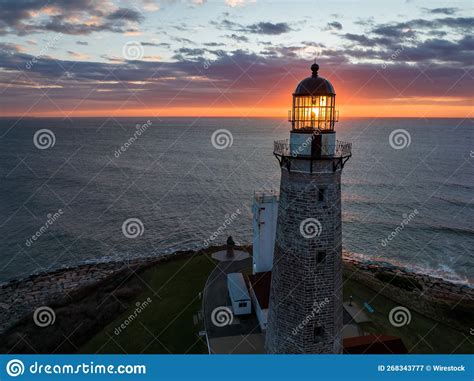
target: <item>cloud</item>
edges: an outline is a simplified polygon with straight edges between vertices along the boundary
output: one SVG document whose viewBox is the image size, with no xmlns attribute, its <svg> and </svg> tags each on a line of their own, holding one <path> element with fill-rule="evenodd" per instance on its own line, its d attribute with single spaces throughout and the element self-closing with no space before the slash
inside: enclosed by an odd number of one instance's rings
<svg viewBox="0 0 474 381">
<path fill-rule="evenodd" d="M 327 24 L 325 28 L 323 30 L 329 31 L 342 30 L 343 27 L 341 23 L 336 21 L 335 21 Z"/>
<path fill-rule="evenodd" d="M 223 19 L 222 21 L 218 22 L 210 22 L 219 29 L 234 31 L 244 33 L 258 34 L 269 35 L 278 35 L 290 32 L 292 30 L 289 25 L 285 22 L 276 23 L 268 22 L 260 22 L 248 25 L 244 25 L 231 21 L 227 19 Z"/>
<path fill-rule="evenodd" d="M 224 44 L 222 43 L 212 42 L 208 42 L 203 44 L 205 46 L 211 47 L 215 47 L 224 46 Z"/>
<path fill-rule="evenodd" d="M 145 42 L 141 42 L 142 47 L 143 46 L 160 47 L 166 48 L 168 49 L 172 46 L 168 43 L 161 43 Z"/>
<path fill-rule="evenodd" d="M 447 17 L 445 18 L 439 18 L 431 20 L 421 19 L 415 19 L 404 22 L 389 24 L 376 25 L 371 31 L 371 33 L 395 38 L 412 37 L 419 31 L 434 31 L 443 28 L 450 28 L 457 32 L 469 32 L 474 22 L 474 18 L 470 17 Z"/>
<path fill-rule="evenodd" d="M 444 8 L 435 8 L 431 9 L 427 8 L 422 8 L 426 13 L 435 14 L 453 15 L 454 14 L 458 12 L 459 10 L 458 8 L 450 7 L 446 7 Z"/>
<path fill-rule="evenodd" d="M 160 9 L 157 3 L 156 4 L 156 0 L 141 0 L 142 6 L 143 9 L 149 12 L 154 12 L 159 10 Z"/>
<path fill-rule="evenodd" d="M 279 23 L 263 22 L 258 23 L 247 26 L 244 30 L 245 30 L 251 33 L 259 34 L 274 35 L 278 35 L 286 33 L 292 30 L 287 23 L 283 22 Z"/>
<path fill-rule="evenodd" d="M 413 40 L 403 41 L 395 39 L 374 37 L 354 34 L 343 34 L 344 38 L 352 43 L 339 52 L 346 56 L 359 59 L 388 61 L 394 63 L 391 57 L 395 54 L 398 62 L 424 64 L 441 64 L 445 66 L 453 66 L 468 68 L 473 66 L 474 60 L 474 39 L 469 35 L 454 41 L 450 41 L 445 39 L 431 38 L 422 41 L 411 39 Z"/>
<path fill-rule="evenodd" d="M 84 53 L 82 53 L 71 51 L 67 51 L 68 54 L 75 59 L 82 60 L 86 60 L 90 59 L 90 56 Z"/>
<path fill-rule="evenodd" d="M 111 13 L 106 16 L 106 19 L 110 20 L 129 21 L 136 22 L 140 22 L 144 19 L 143 15 L 139 12 L 135 10 L 126 8 L 120 8 L 115 11 Z"/>
<path fill-rule="evenodd" d="M 176 54 L 173 58 L 182 60 L 184 56 L 192 58 L 200 57 L 204 56 L 207 51 L 206 49 L 194 48 L 181 48 L 176 50 Z"/>
<path fill-rule="evenodd" d="M 231 7 L 235 7 L 242 6 L 247 2 L 244 0 L 225 0 L 225 3 Z"/>
<path fill-rule="evenodd" d="M 265 101 L 276 102 L 283 95 L 291 94 L 299 78 L 308 77 L 312 60 L 303 59 L 294 54 L 296 47 L 281 48 L 280 56 L 267 56 L 236 50 L 223 54 L 217 54 L 211 59 L 199 56 L 203 51 L 186 50 L 181 52 L 192 56 L 174 62 L 160 61 L 159 65 L 154 62 L 141 61 L 108 63 L 59 60 L 43 57 L 29 70 L 27 81 L 19 73 L 32 56 L 18 51 L 12 46 L 9 51 L 0 48 L 0 89 L 4 95 L 0 100 L 0 108 L 4 110 L 23 110 L 29 108 L 33 99 L 42 95 L 40 88 L 54 84 L 55 88 L 48 89 L 48 96 L 63 109 L 73 109 L 76 103 L 83 100 L 82 109 L 114 109 L 125 101 L 130 108 L 142 108 L 145 104 L 154 109 L 162 107 L 208 107 L 221 99 L 223 91 L 235 106 L 254 105 L 261 101 L 262 94 L 268 94 L 268 89 L 274 89 Z M 433 93 L 443 97 L 468 98 L 472 95 L 472 81 L 467 76 L 463 81 L 458 80 L 466 74 L 462 66 L 453 63 L 447 71 L 445 64 L 434 63 L 424 66 L 410 65 L 394 60 L 386 70 L 382 70 L 380 64 L 368 63 L 351 64 L 344 55 L 348 52 L 326 50 L 324 56 L 318 59 L 321 75 L 329 77 L 337 89 L 339 105 L 350 101 L 351 95 L 363 89 L 363 98 L 375 101 L 385 99 L 400 98 L 400 91 L 408 102 L 410 98 L 433 97 Z M 424 53 L 420 60 L 424 60 L 439 51 L 450 56 L 458 46 L 443 45 L 436 40 L 419 47 Z M 40 112 L 51 107 L 46 96 L 35 106 Z M 472 37 L 459 42 L 464 50 L 472 47 Z M 337 75 L 330 74 L 337 67 Z M 420 76 L 420 68 L 425 75 Z"/>
<path fill-rule="evenodd" d="M 378 24 L 371 25 L 365 34 L 347 33 L 340 35 L 346 42 L 345 49 L 340 52 L 347 57 L 362 60 L 389 60 L 395 53 L 399 61 L 421 63 L 427 64 L 435 62 L 441 64 L 450 65 L 454 64 L 472 67 L 474 57 L 470 48 L 472 41 L 471 37 L 458 38 L 453 37 L 460 34 L 468 35 L 469 26 L 474 20 L 470 18 L 462 18 L 447 17 L 430 20 L 424 19 L 414 19 L 401 22 Z"/>
<path fill-rule="evenodd" d="M 373 47 L 377 45 L 382 45 L 384 46 L 391 45 L 395 42 L 393 39 L 385 37 L 368 37 L 367 35 L 355 34 L 351 33 L 347 33 L 342 35 L 343 38 L 351 42 L 355 42 L 362 46 L 369 47 Z"/>
<path fill-rule="evenodd" d="M 0 34 L 11 34 L 24 35 L 46 31 L 50 31 L 73 35 L 86 35 L 94 32 L 105 31 L 123 33 L 128 29 L 127 24 L 140 22 L 144 19 L 141 13 L 136 10 L 128 8 L 114 8 L 108 1 L 100 2 L 89 0 L 51 0 L 47 2 L 28 0 L 20 1 L 2 1 L 2 11 L 0 15 Z"/>
<path fill-rule="evenodd" d="M 246 36 L 242 35 L 232 34 L 230 35 L 226 35 L 225 37 L 232 39 L 238 42 L 248 42 L 249 40 Z"/>
</svg>

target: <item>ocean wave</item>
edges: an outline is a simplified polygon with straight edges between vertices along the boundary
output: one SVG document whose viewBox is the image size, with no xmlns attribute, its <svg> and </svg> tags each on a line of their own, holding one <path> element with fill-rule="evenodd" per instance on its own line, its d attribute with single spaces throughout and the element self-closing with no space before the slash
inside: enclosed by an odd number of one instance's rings
<svg viewBox="0 0 474 381">
<path fill-rule="evenodd" d="M 421 274 L 429 274 L 430 276 L 437 277 L 450 282 L 453 283 L 465 285 L 474 286 L 474 280 L 460 274 L 454 269 L 448 265 L 442 264 L 437 268 L 429 267 L 431 266 L 416 265 L 399 260 L 387 259 L 379 256 L 359 253 L 343 249 L 343 256 L 355 259 L 364 263 L 371 264 L 375 263 L 382 267 L 396 268 L 400 268 L 407 272 Z"/>
</svg>

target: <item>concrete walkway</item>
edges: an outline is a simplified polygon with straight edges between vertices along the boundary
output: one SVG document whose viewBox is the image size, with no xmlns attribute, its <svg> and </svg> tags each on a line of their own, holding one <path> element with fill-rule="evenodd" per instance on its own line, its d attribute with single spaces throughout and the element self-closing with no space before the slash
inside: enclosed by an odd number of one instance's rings
<svg viewBox="0 0 474 381">
<path fill-rule="evenodd" d="M 353 301 L 352 301 L 350 306 L 348 302 L 344 302 L 343 307 L 344 305 L 344 308 L 349 314 L 354 321 L 358 324 L 367 322 L 371 321 L 371 320 L 364 311 L 358 304 Z"/>
<path fill-rule="evenodd" d="M 246 252 L 237 250 L 235 251 L 234 252 L 233 256 L 229 257 L 226 250 L 222 250 L 212 254 L 212 258 L 219 261 L 223 262 L 236 261 L 240 261 L 248 258 L 251 256 Z"/>
<path fill-rule="evenodd" d="M 208 278 L 204 289 L 203 300 L 203 304 L 204 324 L 210 349 L 210 353 L 262 353 L 263 343 L 263 338 L 258 321 L 254 312 L 249 315 L 233 316 L 231 323 L 221 327 L 214 324 L 211 318 L 213 311 L 218 311 L 224 307 L 231 308 L 231 303 L 229 299 L 227 287 L 227 274 L 251 269 L 251 260 L 247 253 L 247 258 L 240 260 L 223 261 L 219 262 Z"/>
</svg>

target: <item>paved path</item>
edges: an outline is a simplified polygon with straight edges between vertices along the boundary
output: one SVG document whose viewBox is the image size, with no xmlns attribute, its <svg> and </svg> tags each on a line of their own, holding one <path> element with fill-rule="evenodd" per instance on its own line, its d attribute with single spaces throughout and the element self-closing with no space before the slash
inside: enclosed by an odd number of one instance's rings
<svg viewBox="0 0 474 381">
<path fill-rule="evenodd" d="M 232 323 L 221 327 L 217 326 L 213 323 L 211 318 L 212 312 L 219 308 L 231 306 L 227 289 L 227 273 L 240 272 L 251 269 L 251 258 L 247 258 L 239 261 L 223 261 L 219 262 L 208 278 L 205 286 L 203 298 L 203 310 L 205 327 L 208 337 L 211 353 L 262 353 L 263 349 L 263 340 L 257 318 L 253 310 L 251 315 L 239 316 L 233 316 Z"/>
<path fill-rule="evenodd" d="M 226 250 L 222 250 L 212 254 L 212 258 L 219 261 L 223 262 L 234 261 L 240 261 L 246 259 L 250 257 L 248 253 L 243 251 L 238 250 L 234 251 L 234 255 L 231 257 L 228 256 Z"/>
</svg>

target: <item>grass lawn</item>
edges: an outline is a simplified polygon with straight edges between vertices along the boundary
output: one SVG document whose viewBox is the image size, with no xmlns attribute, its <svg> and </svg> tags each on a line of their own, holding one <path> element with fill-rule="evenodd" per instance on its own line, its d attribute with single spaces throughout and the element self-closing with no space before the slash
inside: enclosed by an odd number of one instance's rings
<svg viewBox="0 0 474 381">
<path fill-rule="evenodd" d="M 79 353 L 195 353 L 207 353 L 207 347 L 204 339 L 198 336 L 198 332 L 201 328 L 201 323 L 194 324 L 193 317 L 201 308 L 201 300 L 198 295 L 203 289 L 206 281 L 215 264 L 208 254 L 161 263 L 145 271 L 141 276 L 148 286 L 144 292 L 138 296 L 129 309 L 106 327 L 79 350 Z M 148 297 L 152 300 L 118 335 L 113 332 L 136 310 L 136 303 L 144 303 Z"/>
<path fill-rule="evenodd" d="M 359 306 L 363 306 L 366 301 L 375 311 L 371 313 L 364 309 L 365 313 L 371 318 L 371 322 L 361 324 L 361 327 L 364 331 L 376 334 L 381 334 L 397 336 L 401 338 L 409 353 L 416 354 L 439 354 L 462 353 L 472 353 L 472 345 L 468 336 L 468 331 L 464 334 L 445 325 L 434 321 L 414 311 L 410 311 L 411 315 L 411 320 L 409 324 L 401 327 L 395 327 L 391 325 L 388 319 L 390 310 L 398 305 L 386 297 L 379 295 L 371 289 L 351 280 L 344 279 L 344 300 L 349 300 L 349 296 L 353 294 L 353 299 Z"/>
<path fill-rule="evenodd" d="M 204 339 L 199 337 L 198 333 L 202 328 L 201 321 L 196 325 L 193 318 L 201 308 L 201 300 L 199 294 L 203 289 L 206 281 L 215 264 L 208 253 L 198 256 L 161 263 L 143 272 L 140 276 L 148 286 L 130 305 L 129 309 L 108 325 L 85 345 L 80 348 L 79 353 L 171 353 L 179 354 L 188 353 L 207 353 L 207 347 Z M 463 333 L 436 322 L 411 310 L 411 324 L 399 328 L 392 326 L 388 320 L 389 311 L 397 304 L 370 289 L 356 282 L 345 279 L 344 286 L 344 300 L 349 300 L 349 295 L 353 295 L 353 300 L 361 306 L 367 301 L 374 310 L 373 314 L 366 311 L 372 322 L 362 324 L 364 331 L 376 334 L 383 334 L 401 337 L 409 353 L 472 353 L 470 342 Z M 127 327 L 117 334 L 115 329 L 121 326 L 136 310 L 136 303 L 143 303 L 149 297 L 152 302 L 131 320 Z"/>
</svg>

